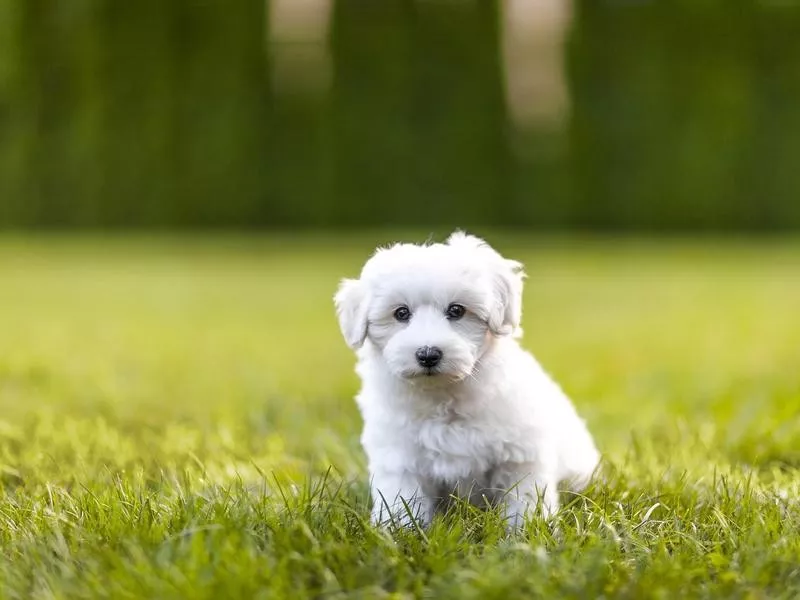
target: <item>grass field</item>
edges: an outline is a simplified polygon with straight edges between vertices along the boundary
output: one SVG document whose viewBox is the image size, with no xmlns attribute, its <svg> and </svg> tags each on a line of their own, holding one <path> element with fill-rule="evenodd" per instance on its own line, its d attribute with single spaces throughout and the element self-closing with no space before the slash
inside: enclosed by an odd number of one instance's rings
<svg viewBox="0 0 800 600">
<path fill-rule="evenodd" d="M 495 238 L 500 249 L 527 262 L 524 342 L 572 395 L 606 455 L 605 480 L 567 503 L 557 533 L 535 521 L 524 535 L 506 538 L 498 515 L 459 508 L 424 532 L 387 533 L 369 527 L 364 459 L 358 441 L 360 419 L 351 399 L 357 388 L 352 356 L 339 336 L 330 299 L 339 276 L 355 274 L 376 238 L 180 239 L 0 238 L 0 598 L 427 597 L 431 598 L 642 597 L 798 598 L 800 588 L 800 243 L 776 242 L 527 240 L 519 236 Z"/>
</svg>

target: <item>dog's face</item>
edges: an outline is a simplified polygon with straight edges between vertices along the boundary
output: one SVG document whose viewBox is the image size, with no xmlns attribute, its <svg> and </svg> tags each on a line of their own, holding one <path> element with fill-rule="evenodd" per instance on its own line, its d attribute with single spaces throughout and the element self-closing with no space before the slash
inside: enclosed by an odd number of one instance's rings
<svg viewBox="0 0 800 600">
<path fill-rule="evenodd" d="M 457 232 L 444 244 L 424 245 L 401 244 L 377 251 L 364 267 L 360 279 L 343 281 L 334 299 L 341 328 L 348 345 L 358 349 L 368 340 L 379 352 L 391 372 L 401 379 L 427 381 L 459 381 L 471 375 L 494 336 L 511 335 L 518 330 L 521 314 L 522 273 L 520 264 L 502 257 L 480 239 Z"/>
</svg>

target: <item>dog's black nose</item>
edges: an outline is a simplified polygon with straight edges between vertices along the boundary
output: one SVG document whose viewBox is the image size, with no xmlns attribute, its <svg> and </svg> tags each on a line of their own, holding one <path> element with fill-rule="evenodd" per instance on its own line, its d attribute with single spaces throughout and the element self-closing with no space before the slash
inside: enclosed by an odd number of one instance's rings
<svg viewBox="0 0 800 600">
<path fill-rule="evenodd" d="M 420 366 L 428 368 L 436 367 L 442 359 L 443 353 L 438 347 L 425 346 L 418 349 L 415 354 L 418 362 Z"/>
</svg>

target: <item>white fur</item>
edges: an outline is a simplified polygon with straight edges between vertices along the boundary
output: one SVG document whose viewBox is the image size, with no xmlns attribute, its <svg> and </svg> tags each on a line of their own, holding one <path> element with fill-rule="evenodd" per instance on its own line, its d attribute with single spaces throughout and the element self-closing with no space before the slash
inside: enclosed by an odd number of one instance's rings
<svg viewBox="0 0 800 600">
<path fill-rule="evenodd" d="M 362 388 L 356 399 L 364 420 L 362 443 L 368 457 L 373 496 L 373 521 L 408 522 L 409 510 L 426 524 L 451 494 L 463 497 L 478 505 L 503 503 L 511 528 L 522 524 L 527 513 L 539 507 L 546 517 L 558 509 L 558 484 L 564 482 L 576 492 L 588 483 L 600 459 L 588 430 L 561 389 L 519 344 L 523 272 L 519 263 L 504 258 L 479 239 L 456 231 L 445 244 L 416 245 L 400 244 L 377 251 L 364 267 L 359 280 L 344 280 L 334 298 L 340 323 L 347 344 L 356 349 Z M 416 363 L 415 351 L 422 346 L 436 346 L 443 351 L 443 360 L 433 375 Z M 451 321 L 444 313 L 452 302 L 468 308 L 465 317 Z M 413 313 L 409 322 L 398 322 L 393 313 L 402 304 Z"/>
</svg>

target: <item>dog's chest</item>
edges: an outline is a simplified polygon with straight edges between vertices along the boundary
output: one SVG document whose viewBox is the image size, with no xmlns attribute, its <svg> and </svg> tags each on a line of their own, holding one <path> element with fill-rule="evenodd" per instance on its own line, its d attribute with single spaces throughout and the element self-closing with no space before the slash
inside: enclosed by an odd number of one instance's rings
<svg viewBox="0 0 800 600">
<path fill-rule="evenodd" d="M 497 424 L 481 419 L 443 411 L 442 413 L 415 423 L 416 430 L 412 436 L 417 469 L 421 475 L 430 479 L 447 483 L 453 483 L 466 479 L 480 479 L 495 466 L 505 460 L 506 450 L 502 432 L 498 429 Z"/>
</svg>

